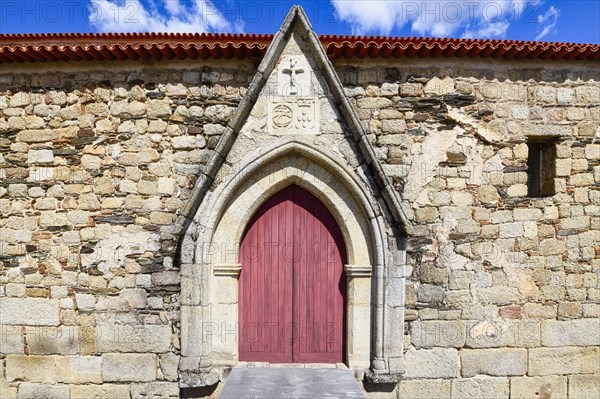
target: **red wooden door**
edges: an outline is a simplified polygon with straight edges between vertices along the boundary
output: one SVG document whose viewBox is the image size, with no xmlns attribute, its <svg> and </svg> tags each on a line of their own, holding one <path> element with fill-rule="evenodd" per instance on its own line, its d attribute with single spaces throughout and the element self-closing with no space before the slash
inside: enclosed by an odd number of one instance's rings
<svg viewBox="0 0 600 399">
<path fill-rule="evenodd" d="M 332 215 L 318 199 L 302 188 L 292 185 L 275 194 L 260 207 L 249 223 L 240 248 L 240 257 L 242 265 L 239 284 L 239 349 L 241 361 L 263 361 L 275 363 L 290 362 L 343 362 L 345 316 L 344 303 L 346 282 L 343 267 L 345 260 L 345 248 L 340 230 Z"/>
</svg>

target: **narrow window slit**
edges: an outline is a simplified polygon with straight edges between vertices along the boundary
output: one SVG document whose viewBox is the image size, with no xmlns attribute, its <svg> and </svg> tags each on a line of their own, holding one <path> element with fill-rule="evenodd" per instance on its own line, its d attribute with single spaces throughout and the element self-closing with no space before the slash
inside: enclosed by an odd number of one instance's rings
<svg viewBox="0 0 600 399">
<path fill-rule="evenodd" d="M 549 142 L 533 141 L 528 143 L 528 153 L 527 168 L 528 178 L 527 182 L 528 190 L 528 197 L 547 197 L 555 194 L 555 188 L 554 181 L 556 174 L 556 147 L 555 142 Z"/>
</svg>

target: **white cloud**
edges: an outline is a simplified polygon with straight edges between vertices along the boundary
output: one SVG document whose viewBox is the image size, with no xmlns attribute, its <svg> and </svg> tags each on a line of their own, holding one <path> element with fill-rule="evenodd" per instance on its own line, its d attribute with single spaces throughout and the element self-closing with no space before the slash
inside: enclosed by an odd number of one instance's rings
<svg viewBox="0 0 600 399">
<path fill-rule="evenodd" d="M 385 1 L 387 0 L 378 1 L 356 0 L 357 1 L 332 0 L 338 19 L 351 23 L 350 24 L 354 35 L 358 35 L 370 32 L 375 32 L 381 34 L 389 34 L 394 27 L 402 26 L 407 21 L 402 21 L 402 11 L 406 1 Z"/>
<path fill-rule="evenodd" d="M 471 39 L 479 38 L 504 37 L 510 25 L 510 23 L 506 21 L 499 21 L 501 22 L 490 23 L 483 25 L 478 28 L 472 28 L 468 25 L 465 29 L 462 36 L 464 38 L 473 38 Z"/>
<path fill-rule="evenodd" d="M 400 29 L 406 25 L 410 26 L 412 32 L 420 35 L 439 36 L 443 37 L 456 36 L 470 37 L 505 37 L 507 31 L 513 21 L 520 17 L 526 7 L 539 5 L 543 0 L 481 0 L 477 1 L 463 0 L 458 1 L 453 0 L 420 1 L 412 0 L 331 0 L 335 8 L 336 16 L 341 20 L 350 23 L 354 35 L 371 33 L 387 35 L 394 29 Z"/>
<path fill-rule="evenodd" d="M 182 4 L 181 4 L 179 0 L 166 0 L 165 2 L 164 0 L 164 5 L 167 11 L 172 15 L 176 16 L 183 13 L 184 12 L 184 8 Z"/>
<path fill-rule="evenodd" d="M 550 33 L 554 31 L 560 14 L 560 10 L 552 6 L 547 10 L 547 12 L 542 15 L 538 15 L 538 31 L 541 27 L 541 31 L 536 37 L 536 41 L 541 39 Z"/>
<path fill-rule="evenodd" d="M 139 0 L 91 0 L 89 18 L 90 25 L 100 32 L 188 32 L 186 33 L 217 31 L 241 31 L 242 26 L 238 24 L 232 25 L 213 4 L 210 0 L 194 0 L 190 6 L 184 6 L 180 0 L 158 0 L 150 1 L 147 5 Z M 156 4 L 161 3 L 165 11 L 161 13 Z"/>
</svg>

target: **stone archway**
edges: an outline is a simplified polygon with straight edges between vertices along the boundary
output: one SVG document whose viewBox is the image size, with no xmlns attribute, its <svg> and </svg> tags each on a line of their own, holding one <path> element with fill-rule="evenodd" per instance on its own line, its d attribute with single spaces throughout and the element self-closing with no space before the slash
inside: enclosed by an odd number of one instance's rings
<svg viewBox="0 0 600 399">
<path fill-rule="evenodd" d="M 345 267 L 348 285 L 346 353 L 348 365 L 355 370 L 367 370 L 372 360 L 383 356 L 383 306 L 377 301 L 383 301 L 384 289 L 382 282 L 387 247 L 382 215 L 352 171 L 329 158 L 318 150 L 303 143 L 292 141 L 283 146 L 265 152 L 257 159 L 222 178 L 206 196 L 195 217 L 198 226 L 193 234 L 186 236 L 188 249 L 193 242 L 194 263 L 182 264 L 182 372 L 186 369 L 212 371 L 234 366 L 237 362 L 237 279 L 240 269 L 238 248 L 247 222 L 262 203 L 274 193 L 291 184 L 300 186 L 318 198 L 333 215 L 341 230 L 346 243 L 348 263 Z"/>
<path fill-rule="evenodd" d="M 270 45 L 245 95 L 221 137 L 192 194 L 194 199 L 179 218 L 185 232 L 180 248 L 181 270 L 181 326 L 182 348 L 180 366 L 180 383 L 182 387 L 213 384 L 222 377 L 220 372 L 237 363 L 236 345 L 226 341 L 237 334 L 236 328 L 228 327 L 237 317 L 236 277 L 239 272 L 238 247 L 244 226 L 258 206 L 276 190 L 294 183 L 310 192 L 326 205 L 338 222 L 348 249 L 348 312 L 347 346 L 348 362 L 359 378 L 364 373 L 369 381 L 379 383 L 397 382 L 403 366 L 402 355 L 405 277 L 410 274 L 410 268 L 405 266 L 405 236 L 414 231 L 402 207 L 400 199 L 378 158 L 369 137 L 302 8 L 294 6 Z M 306 80 L 296 82 L 302 90 L 295 94 L 287 91 L 282 65 L 302 62 Z M 290 119 L 276 122 L 273 113 L 280 108 L 297 115 L 293 126 Z M 229 321 L 221 315 L 233 316 Z"/>
</svg>

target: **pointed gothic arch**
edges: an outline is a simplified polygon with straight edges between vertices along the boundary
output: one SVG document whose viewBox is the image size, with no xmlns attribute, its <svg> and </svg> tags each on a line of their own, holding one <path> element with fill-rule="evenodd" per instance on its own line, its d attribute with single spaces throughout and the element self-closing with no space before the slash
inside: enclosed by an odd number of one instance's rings
<svg viewBox="0 0 600 399">
<path fill-rule="evenodd" d="M 230 339 L 237 320 L 237 297 L 237 277 L 241 267 L 238 250 L 247 222 L 266 199 L 287 186 L 294 184 L 306 189 L 321 201 L 333 215 L 341 230 L 347 249 L 348 263 L 345 267 L 350 293 L 347 308 L 347 323 L 361 323 L 347 329 L 347 356 L 349 365 L 357 369 L 367 369 L 378 345 L 382 354 L 383 325 L 374 323 L 373 330 L 366 328 L 371 319 L 378 320 L 377 311 L 382 310 L 382 305 L 372 306 L 373 300 L 384 297 L 376 292 L 384 290 L 381 282 L 385 261 L 390 256 L 386 253 L 385 226 L 381 212 L 352 172 L 319 150 L 299 142 L 290 142 L 284 146 L 267 150 L 259 157 L 230 175 L 208 194 L 196 213 L 196 234 L 188 234 L 186 238 L 193 240 L 193 263 L 181 264 L 182 284 L 182 341 L 182 356 L 208 362 L 207 367 L 232 367 L 237 361 L 237 347 Z"/>
<path fill-rule="evenodd" d="M 231 206 L 236 209 L 235 220 L 239 220 L 239 224 L 234 229 L 234 239 L 239 241 L 242 235 L 245 221 L 249 220 L 261 203 L 273 194 L 288 185 L 296 184 L 311 192 L 328 207 L 341 227 L 349 249 L 349 262 L 370 264 L 383 261 L 383 239 L 385 232 L 381 213 L 367 191 L 359 184 L 357 176 L 346 167 L 335 161 L 318 149 L 301 142 L 293 141 L 279 147 L 266 150 L 263 154 L 227 177 L 214 191 L 210 192 L 196 214 L 203 216 L 197 219 L 199 231 L 198 240 L 210 241 L 221 236 L 216 226 L 222 219 L 232 216 L 225 213 L 231 200 Z M 368 245 L 365 239 L 357 243 L 358 236 L 352 236 L 352 231 L 362 230 L 369 234 L 377 232 Z M 370 248 L 376 248 L 381 252 L 375 253 Z M 357 219 L 364 214 L 364 220 Z M 363 253 L 370 253 L 367 258 Z M 225 223 L 235 223 L 229 220 Z"/>
</svg>

